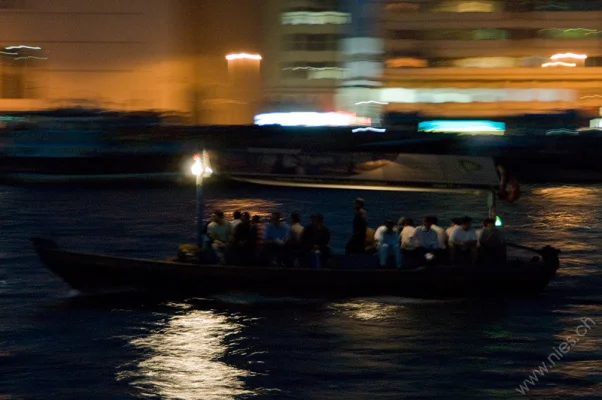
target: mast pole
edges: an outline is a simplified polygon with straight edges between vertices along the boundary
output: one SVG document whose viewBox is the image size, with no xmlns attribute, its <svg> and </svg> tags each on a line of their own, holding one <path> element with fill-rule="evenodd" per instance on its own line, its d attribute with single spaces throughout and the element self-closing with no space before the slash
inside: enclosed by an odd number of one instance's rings
<svg viewBox="0 0 602 400">
<path fill-rule="evenodd" d="M 489 193 L 488 198 L 489 218 L 491 218 L 495 220 L 497 216 L 496 205 L 496 191 L 492 189 Z"/>
</svg>

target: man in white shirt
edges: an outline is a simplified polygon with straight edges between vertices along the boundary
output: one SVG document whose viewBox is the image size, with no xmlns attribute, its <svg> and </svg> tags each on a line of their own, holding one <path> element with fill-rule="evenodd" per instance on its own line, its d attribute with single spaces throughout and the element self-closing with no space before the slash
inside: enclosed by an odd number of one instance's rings
<svg viewBox="0 0 602 400">
<path fill-rule="evenodd" d="M 235 229 L 237 225 L 241 223 L 241 217 L 242 215 L 241 211 L 237 210 L 233 212 L 233 220 L 231 223 L 232 232 L 234 232 Z"/>
<path fill-rule="evenodd" d="M 396 266 L 399 270 L 402 266 L 402 259 L 399 236 L 397 229 L 395 229 L 395 222 L 392 220 L 387 220 L 384 226 L 379 227 L 375 233 L 375 241 L 377 242 L 377 246 L 381 268 L 386 268 L 387 266 L 388 257 L 391 255 L 394 257 Z"/>
<path fill-rule="evenodd" d="M 219 264 L 225 264 L 225 255 L 231 238 L 232 230 L 231 224 L 225 220 L 224 212 L 217 210 L 212 215 L 212 221 L 207 228 L 207 234 L 212 243 L 211 246 L 218 258 Z"/>
<path fill-rule="evenodd" d="M 444 229 L 438 225 L 438 218 L 434 216 L 430 216 L 427 218 L 431 218 L 432 222 L 431 229 L 436 232 L 438 240 L 438 244 L 439 250 L 444 250 L 447 246 L 448 237 L 446 233 L 445 229 Z"/>
<path fill-rule="evenodd" d="M 453 218 L 452 217 L 450 226 L 446 229 L 445 234 L 446 232 L 447 239 L 449 242 L 449 238 L 450 238 L 453 231 L 458 228 L 462 221 L 462 219 L 460 218 Z"/>
<path fill-rule="evenodd" d="M 477 237 L 476 232 L 472 227 L 472 219 L 469 217 L 464 217 L 461 222 L 458 228 L 454 229 L 449 238 L 450 255 L 452 264 L 456 264 L 458 260 L 459 256 L 469 254 L 473 265 L 476 264 L 478 255 L 477 250 Z"/>
<path fill-rule="evenodd" d="M 399 229 L 401 229 L 400 236 L 402 250 L 412 251 L 418 249 L 418 243 L 416 239 L 415 234 L 416 229 L 413 220 L 410 218 L 401 218 L 399 221 Z"/>
<path fill-rule="evenodd" d="M 293 212 L 291 215 L 291 224 L 289 232 L 288 244 L 294 247 L 298 247 L 301 241 L 301 237 L 303 233 L 304 229 L 303 225 L 301 223 L 301 218 L 299 212 Z"/>
</svg>

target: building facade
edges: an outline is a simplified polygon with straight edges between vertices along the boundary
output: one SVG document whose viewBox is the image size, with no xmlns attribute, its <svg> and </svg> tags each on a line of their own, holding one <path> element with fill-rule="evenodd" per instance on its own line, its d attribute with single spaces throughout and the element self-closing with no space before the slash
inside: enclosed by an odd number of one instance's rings
<svg viewBox="0 0 602 400">
<path fill-rule="evenodd" d="M 381 2 L 380 26 L 385 48 L 383 85 L 375 99 L 383 103 L 386 111 L 412 112 L 416 111 L 437 116 L 497 116 L 530 113 L 549 113 L 570 109 L 597 109 L 602 106 L 602 1 L 596 0 L 413 0 Z"/>
<path fill-rule="evenodd" d="M 0 74 L 0 109 L 5 110 L 55 107 L 70 103 L 93 105 L 121 109 L 161 109 L 181 110 L 182 106 L 173 79 L 175 68 L 172 57 L 174 38 L 170 19 L 172 15 L 168 2 L 157 0 L 139 0 L 102 2 L 101 6 L 94 0 L 3 0 L 0 4 Z"/>
<path fill-rule="evenodd" d="M 263 75 L 265 100 L 263 111 L 333 111 L 335 107 L 335 99 L 337 91 L 344 76 L 344 60 L 339 50 L 341 42 L 351 22 L 349 13 L 341 9 L 338 0 L 266 0 L 264 4 L 264 48 Z"/>
<path fill-rule="evenodd" d="M 0 0 L 0 111 L 41 109 L 69 106 L 93 106 L 121 110 L 156 110 L 183 114 L 190 122 L 208 124 L 251 123 L 253 110 L 230 112 L 234 101 L 226 54 L 237 51 L 259 52 L 261 45 L 261 0 L 46 0 Z"/>
</svg>

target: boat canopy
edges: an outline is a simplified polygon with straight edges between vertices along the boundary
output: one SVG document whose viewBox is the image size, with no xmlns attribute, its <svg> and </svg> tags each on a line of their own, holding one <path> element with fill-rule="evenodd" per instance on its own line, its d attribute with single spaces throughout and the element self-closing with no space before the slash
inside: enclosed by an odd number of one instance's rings
<svg viewBox="0 0 602 400">
<path fill-rule="evenodd" d="M 251 149 L 243 150 L 211 151 L 210 155 L 212 166 L 216 172 L 235 180 L 267 185 L 324 188 L 402 191 L 473 191 L 477 189 L 491 190 L 499 186 L 499 178 L 493 159 L 485 157 L 446 155 L 383 153 L 330 153 L 285 149 Z"/>
</svg>

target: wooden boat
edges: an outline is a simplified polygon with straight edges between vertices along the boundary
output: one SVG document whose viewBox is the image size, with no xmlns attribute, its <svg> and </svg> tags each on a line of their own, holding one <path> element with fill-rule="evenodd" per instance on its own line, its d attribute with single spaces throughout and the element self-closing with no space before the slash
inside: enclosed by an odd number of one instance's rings
<svg viewBox="0 0 602 400">
<path fill-rule="evenodd" d="M 315 269 L 207 265 L 192 261 L 159 261 L 90 254 L 64 250 L 51 240 L 36 238 L 33 242 L 36 250 L 45 265 L 74 288 L 83 292 L 98 292 L 130 289 L 157 295 L 184 296 L 229 292 L 247 292 L 264 295 L 314 297 L 334 297 L 388 295 L 424 298 L 438 298 L 495 295 L 533 295 L 543 290 L 554 276 L 559 266 L 559 251 L 550 247 L 536 251 L 540 256 L 526 261 L 513 260 L 500 265 L 458 266 L 438 265 L 424 266 L 411 270 L 381 269 L 375 255 L 337 256 L 327 267 Z M 448 192 L 489 193 L 490 216 L 495 214 L 495 193 L 500 183 L 494 163 L 489 158 L 393 154 L 386 155 L 354 154 L 331 154 L 311 155 L 273 150 L 267 151 L 254 151 L 211 155 L 219 171 L 230 178 L 256 184 L 328 188 L 351 188 L 386 191 L 397 190 Z"/>
<path fill-rule="evenodd" d="M 240 292 L 271 296 L 315 297 L 322 298 L 385 295 L 422 298 L 453 298 L 479 296 L 528 296 L 537 294 L 546 287 L 555 274 L 559 266 L 558 251 L 551 248 L 542 249 L 540 258 L 524 262 L 515 260 L 498 267 L 486 266 L 451 266 L 439 265 L 418 268 L 413 270 L 379 269 L 376 260 L 362 256 L 365 265 L 370 263 L 374 267 L 353 268 L 351 264 L 358 264 L 358 260 L 353 260 L 354 256 L 342 256 L 332 268 L 287 268 L 205 265 L 187 262 L 147 260 L 83 253 L 61 249 L 54 241 L 34 237 L 33 244 L 43 263 L 53 272 L 74 288 L 84 293 L 97 293 L 132 290 L 149 294 L 170 297 L 211 295 L 229 292 Z"/>
</svg>

